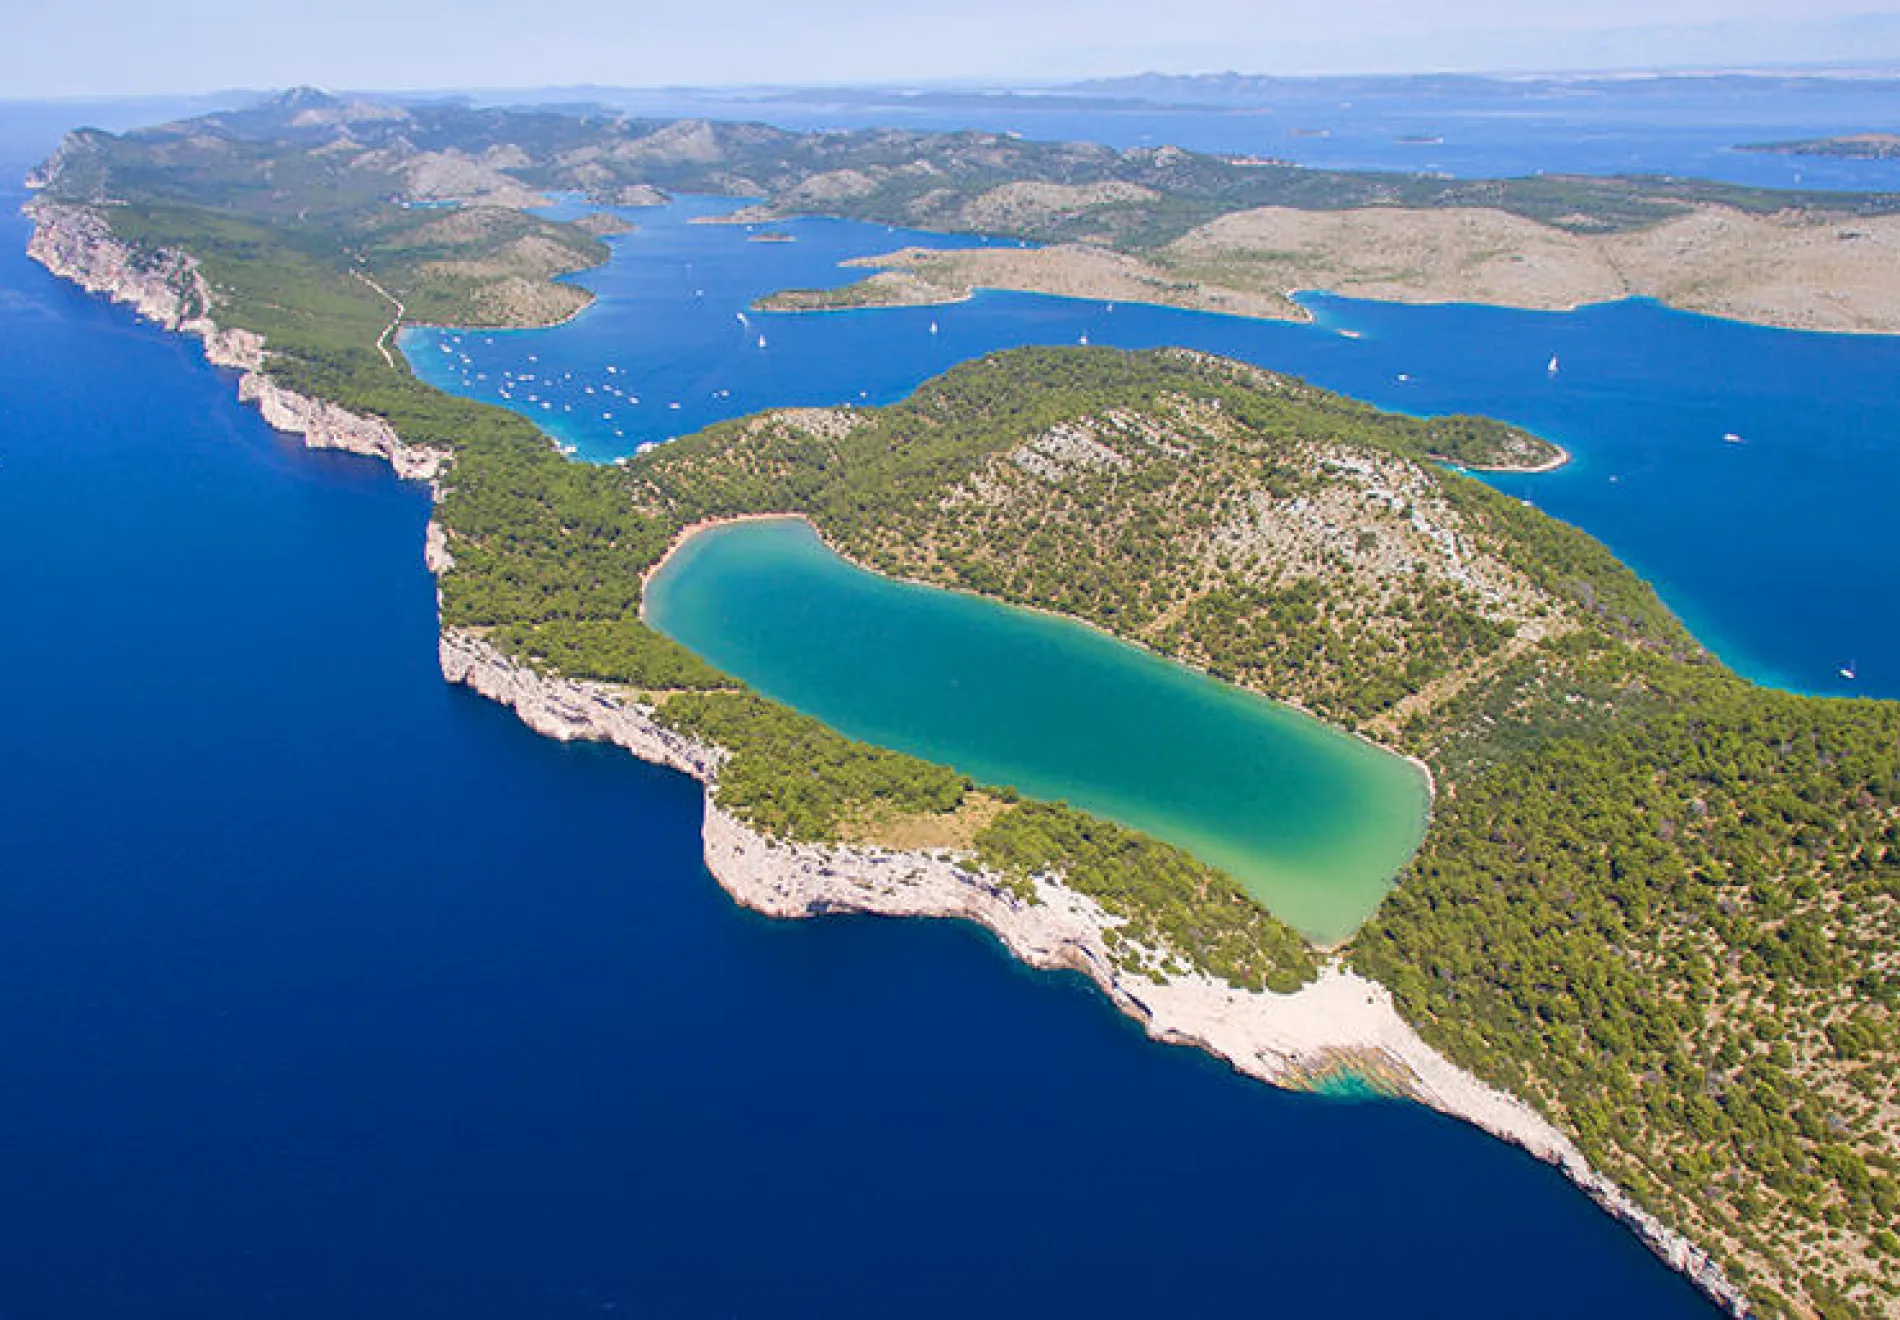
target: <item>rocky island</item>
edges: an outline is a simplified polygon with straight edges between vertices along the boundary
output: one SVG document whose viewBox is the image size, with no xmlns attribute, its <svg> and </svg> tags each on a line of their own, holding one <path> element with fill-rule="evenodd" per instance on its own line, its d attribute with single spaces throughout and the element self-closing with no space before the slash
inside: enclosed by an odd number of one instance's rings
<svg viewBox="0 0 1900 1320">
<path fill-rule="evenodd" d="M 202 340 L 274 424 L 321 444 L 375 454 L 436 491 L 426 551 L 440 586 L 443 673 L 509 705 L 545 734 L 609 740 L 706 783 L 708 866 L 741 902 L 788 917 L 840 910 L 961 916 L 987 925 L 1027 962 L 1079 969 L 1158 1038 L 1206 1047 L 1249 1075 L 1291 1086 L 1345 1070 L 1469 1120 L 1550 1160 L 1733 1313 L 1879 1313 L 1900 1296 L 1893 1014 L 1900 971 L 1900 713 L 1892 703 L 1823 701 L 1756 689 L 1715 664 L 1638 578 L 1593 540 L 1446 467 L 1550 462 L 1538 439 L 1481 418 L 1401 418 L 1251 367 L 1190 353 L 1023 350 L 963 364 L 889 409 L 780 411 L 717 426 L 612 468 L 570 463 L 524 418 L 433 391 L 382 350 L 392 303 L 449 324 L 514 324 L 558 315 L 549 275 L 602 258 L 598 240 L 506 207 L 499 172 L 539 188 L 566 176 L 517 162 L 505 111 L 456 122 L 403 110 L 405 149 L 376 154 L 372 110 L 304 95 L 145 134 L 78 136 L 43 170 L 32 253 L 53 270 Z M 1315 713 L 1426 762 L 1439 792 L 1426 842 L 1385 903 L 1341 951 L 1317 951 L 1213 867 L 1123 827 L 849 739 L 745 689 L 640 621 L 643 576 L 690 525 L 760 513 L 801 513 L 845 554 L 885 572 L 1056 611 Z M 704 176 L 724 132 L 765 163 L 784 141 L 700 127 L 577 120 L 574 132 L 627 150 L 585 157 L 603 190 L 632 186 L 618 162 L 658 162 L 656 187 Z M 273 160 L 322 153 L 323 188 L 270 186 Z M 448 154 L 468 200 L 416 212 L 415 190 L 441 193 Z"/>
</svg>

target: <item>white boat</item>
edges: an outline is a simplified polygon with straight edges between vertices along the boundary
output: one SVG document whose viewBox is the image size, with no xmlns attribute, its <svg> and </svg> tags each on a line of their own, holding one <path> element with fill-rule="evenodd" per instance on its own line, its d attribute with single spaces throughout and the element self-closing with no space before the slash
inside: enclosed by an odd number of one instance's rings
<svg viewBox="0 0 1900 1320">
<path fill-rule="evenodd" d="M 1090 343 L 1087 335 L 1084 331 L 1079 337 L 1078 343 L 1082 346 L 1086 346 Z"/>
<path fill-rule="evenodd" d="M 1557 355 L 1553 353 L 1547 365 L 1547 374 L 1555 376 L 1559 371 L 1559 360 Z"/>
<path fill-rule="evenodd" d="M 1838 671 L 1840 677 L 1851 682 L 1856 679 L 1856 675 L 1854 663 L 1850 661 L 1848 665 L 1841 667 Z"/>
<path fill-rule="evenodd" d="M 939 333 L 939 323 L 933 320 L 929 326 L 929 333 L 935 335 Z"/>
<path fill-rule="evenodd" d="M 761 334 L 757 340 L 757 347 L 762 350 L 767 347 L 767 341 L 765 336 Z"/>
<path fill-rule="evenodd" d="M 1743 437 L 1736 433 L 1732 432 L 1726 432 L 1722 437 L 1724 442 L 1732 444 L 1741 444 L 1745 443 Z"/>
</svg>

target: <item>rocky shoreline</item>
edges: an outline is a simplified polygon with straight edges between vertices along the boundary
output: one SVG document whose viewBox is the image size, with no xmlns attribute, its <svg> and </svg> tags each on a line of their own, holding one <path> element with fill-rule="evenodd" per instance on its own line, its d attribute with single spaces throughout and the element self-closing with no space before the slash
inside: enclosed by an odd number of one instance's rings
<svg viewBox="0 0 1900 1320">
<path fill-rule="evenodd" d="M 773 916 L 793 919 L 846 911 L 896 917 L 953 917 L 980 923 L 1029 966 L 1084 974 L 1156 1041 L 1199 1047 L 1259 1081 L 1299 1089 L 1344 1071 L 1371 1077 L 1390 1090 L 1473 1124 L 1556 1167 L 1729 1314 L 1747 1315 L 1748 1301 L 1707 1253 L 1644 1211 L 1621 1189 L 1591 1168 L 1573 1142 L 1524 1103 L 1476 1079 L 1436 1052 L 1399 1016 L 1386 989 L 1332 961 L 1316 980 L 1292 994 L 1242 990 L 1198 973 L 1156 979 L 1118 964 L 1105 933 L 1122 922 L 1053 876 L 1036 876 L 1034 901 L 1022 899 L 1009 883 L 951 852 L 787 843 L 764 836 L 722 810 L 716 800 L 717 775 L 725 753 L 659 725 L 652 708 L 610 685 L 550 676 L 508 658 L 474 632 L 444 628 L 438 645 L 443 676 L 511 708 L 530 727 L 551 738 L 608 741 L 648 760 L 692 776 L 707 787 L 703 837 L 707 867 L 736 902 Z M 201 337 L 209 361 L 239 372 L 239 395 L 278 429 L 300 435 L 310 447 L 339 449 L 383 459 L 402 477 L 435 483 L 447 469 L 449 454 L 404 443 L 387 424 L 281 388 L 264 373 L 266 345 L 255 333 L 222 329 L 210 318 L 211 295 L 194 261 L 183 255 L 138 253 L 118 241 L 91 210 L 36 202 L 29 254 L 55 274 L 128 306 L 163 327 Z M 425 547 L 426 564 L 438 575 L 454 565 L 445 535 L 432 521 Z"/>
<path fill-rule="evenodd" d="M 301 436 L 309 448 L 341 450 L 382 459 L 403 478 L 433 482 L 447 467 L 448 453 L 403 442 L 388 424 L 282 388 L 264 372 L 266 352 L 264 337 L 241 329 L 223 330 L 207 315 L 213 299 L 194 259 L 178 254 L 151 255 L 134 251 L 114 238 L 103 220 L 87 209 L 35 201 L 28 208 L 35 223 L 27 254 L 62 278 L 126 306 L 166 329 L 199 337 L 211 364 L 239 372 L 239 400 L 254 404 L 273 428 Z"/>
</svg>

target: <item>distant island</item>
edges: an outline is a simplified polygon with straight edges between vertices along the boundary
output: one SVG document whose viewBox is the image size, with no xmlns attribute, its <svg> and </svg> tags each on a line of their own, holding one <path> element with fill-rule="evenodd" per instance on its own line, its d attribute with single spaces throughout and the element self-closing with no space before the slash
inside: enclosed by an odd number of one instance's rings
<svg viewBox="0 0 1900 1320">
<path fill-rule="evenodd" d="M 1738 148 L 1745 151 L 1790 155 L 1885 160 L 1900 160 L 1900 134 L 1889 132 L 1867 132 L 1826 138 L 1749 144 Z"/>
<path fill-rule="evenodd" d="M 576 187 L 598 198 L 685 187 L 767 198 L 767 209 L 979 223 L 1132 263 L 1221 222 L 1246 228 L 1262 206 L 1343 225 L 1467 214 L 1592 241 L 1677 224 L 1685 236 L 1756 224 L 1886 230 L 1900 200 L 1765 192 L 1681 181 L 1455 181 L 1234 165 L 1165 148 L 1132 152 L 968 134 L 790 134 L 772 128 L 449 107 L 398 108 L 299 91 L 238 111 L 126 135 L 76 133 L 37 175 L 32 254 L 56 272 L 197 336 L 274 424 L 323 444 L 382 456 L 437 497 L 425 549 L 440 584 L 442 669 L 553 736 L 609 739 L 706 783 L 708 864 L 740 901 L 785 916 L 845 910 L 962 916 L 983 923 L 1028 962 L 1082 972 L 1158 1039 L 1200 1045 L 1252 1076 L 1299 1087 L 1347 1072 L 1467 1119 L 1551 1161 L 1734 1314 L 1889 1314 L 1900 1297 L 1900 1165 L 1893 1116 L 1900 1070 L 1900 703 L 1812 699 L 1750 686 L 1704 653 L 1643 581 L 1591 538 L 1457 471 L 1559 462 L 1549 442 L 1493 420 L 1392 415 L 1272 372 L 1181 350 L 1026 349 L 961 364 L 888 409 L 786 409 L 722 424 L 607 467 L 571 462 L 526 418 L 428 388 L 386 344 L 402 321 L 491 326 L 549 323 L 587 301 L 558 276 L 607 259 L 599 236 L 522 208 L 541 189 Z M 695 527 L 758 514 L 803 515 L 836 549 L 879 571 L 1056 612 L 1315 714 L 1428 766 L 1437 794 L 1426 841 L 1378 912 L 1339 949 L 1317 950 L 1216 868 L 1120 825 L 853 740 L 747 689 L 641 621 L 644 577 Z M 1062 161 L 1076 183 L 1023 180 Z"/>
</svg>

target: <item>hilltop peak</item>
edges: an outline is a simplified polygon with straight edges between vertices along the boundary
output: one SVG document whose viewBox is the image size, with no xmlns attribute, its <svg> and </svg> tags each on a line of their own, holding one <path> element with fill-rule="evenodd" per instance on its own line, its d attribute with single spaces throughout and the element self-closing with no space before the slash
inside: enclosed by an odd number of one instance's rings
<svg viewBox="0 0 1900 1320">
<path fill-rule="evenodd" d="M 318 87 L 310 85 L 299 85 L 279 92 L 266 98 L 257 105 L 255 109 L 272 109 L 293 113 L 298 111 L 314 109 L 320 110 L 340 108 L 346 104 L 342 99 Z"/>
</svg>

